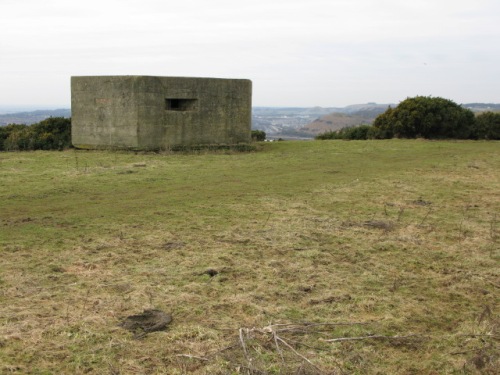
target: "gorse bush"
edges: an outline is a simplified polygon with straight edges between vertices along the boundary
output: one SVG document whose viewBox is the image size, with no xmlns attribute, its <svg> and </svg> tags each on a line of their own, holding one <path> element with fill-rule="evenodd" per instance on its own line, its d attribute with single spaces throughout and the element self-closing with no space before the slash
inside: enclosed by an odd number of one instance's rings
<svg viewBox="0 0 500 375">
<path fill-rule="evenodd" d="M 62 150 L 71 147 L 71 119 L 62 117 L 52 117 L 30 126 L 15 124 L 11 124 L 6 126 L 0 127 L 0 151 L 15 151 L 38 150 Z"/>
<path fill-rule="evenodd" d="M 394 109 L 390 108 L 385 112 L 376 118 L 373 125 L 377 129 L 376 138 L 416 138 L 439 139 L 466 139 L 471 138 L 473 130 L 475 119 L 473 112 L 464 108 L 450 100 L 437 97 L 430 97 L 418 96 L 413 98 L 409 98 L 403 101 Z"/>
<path fill-rule="evenodd" d="M 6 126 L 0 126 L 0 151 L 5 151 L 10 149 L 10 143 L 12 143 L 13 139 L 18 138 L 20 134 L 24 132 L 26 125 L 14 124 L 10 124 Z M 7 143 L 7 138 L 9 140 Z"/>
</svg>

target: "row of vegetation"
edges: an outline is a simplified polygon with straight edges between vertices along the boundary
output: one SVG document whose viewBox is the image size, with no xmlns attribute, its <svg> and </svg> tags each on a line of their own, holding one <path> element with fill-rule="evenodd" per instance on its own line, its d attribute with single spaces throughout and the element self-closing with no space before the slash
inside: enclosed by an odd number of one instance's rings
<svg viewBox="0 0 500 375">
<path fill-rule="evenodd" d="M 445 139 L 477 139 L 496 140 L 500 139 L 500 113 L 484 112 L 476 116 L 471 110 L 464 108 L 450 100 L 437 97 L 430 97 L 419 96 L 412 98 L 408 98 L 394 108 L 389 107 L 387 111 L 377 117 L 372 125 L 363 125 L 355 127 L 344 128 L 338 131 L 328 132 L 320 135 L 315 139 L 344 139 L 353 140 L 376 139 L 406 138 Z"/>
<path fill-rule="evenodd" d="M 16 124 L 12 124 L 5 126 L 0 126 L 0 151 L 16 151 L 39 150 L 62 150 L 71 147 L 71 119 L 62 117 L 52 117 L 32 125 Z"/>
<path fill-rule="evenodd" d="M 0 151 L 20 151 L 43 150 L 62 150 L 71 147 L 71 119 L 62 117 L 51 117 L 33 125 L 15 124 L 0 127 Z M 251 134 L 253 141 L 264 141 L 266 138 L 266 133 L 259 130 L 253 130 Z M 243 145 L 238 145 L 230 148 L 239 151 L 248 151 L 249 149 Z M 186 147 L 178 147 L 174 151 L 184 151 Z M 209 149 L 214 146 L 204 146 L 203 149 Z M 198 150 L 199 148 L 190 147 L 189 150 Z M 217 146 L 217 150 L 223 148 L 222 146 Z"/>
<path fill-rule="evenodd" d="M 447 139 L 475 139 L 500 140 L 500 113 L 485 112 L 475 116 L 471 110 L 463 108 L 451 100 L 435 97 L 418 96 L 413 98 L 408 98 L 394 108 L 389 107 L 387 111 L 377 117 L 372 125 L 366 125 L 344 128 L 338 131 L 327 132 L 316 137 L 316 139 L 343 139 L 354 140 L 377 139 L 406 138 Z M 52 117 L 30 126 L 15 124 L 0 127 L 0 151 L 53 150 L 61 150 L 71 147 L 71 119 L 62 117 Z M 260 130 L 252 130 L 252 141 L 263 141 L 266 137 L 266 133 Z"/>
</svg>

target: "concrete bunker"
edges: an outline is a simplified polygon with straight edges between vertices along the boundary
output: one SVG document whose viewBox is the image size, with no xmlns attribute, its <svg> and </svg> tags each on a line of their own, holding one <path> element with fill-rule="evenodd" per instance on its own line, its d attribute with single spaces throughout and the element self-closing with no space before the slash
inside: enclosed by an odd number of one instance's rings
<svg viewBox="0 0 500 375">
<path fill-rule="evenodd" d="M 252 85 L 250 80 L 238 79 L 136 76 L 80 76 L 71 78 L 72 144 L 78 148 L 109 148 L 158 149 L 176 146 L 212 145 L 229 145 L 250 142 Z"/>
</svg>

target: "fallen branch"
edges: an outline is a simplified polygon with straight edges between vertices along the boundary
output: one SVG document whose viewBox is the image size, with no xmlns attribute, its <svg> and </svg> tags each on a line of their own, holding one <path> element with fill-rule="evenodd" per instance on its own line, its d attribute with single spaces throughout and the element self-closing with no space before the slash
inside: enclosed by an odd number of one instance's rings
<svg viewBox="0 0 500 375">
<path fill-rule="evenodd" d="M 346 337 L 331 339 L 322 339 L 322 341 L 329 342 L 353 341 L 371 339 L 401 339 L 419 336 L 421 335 L 413 334 L 411 335 L 401 336 L 397 335 L 393 336 L 379 335 L 370 335 L 366 336 L 350 337 Z"/>
<path fill-rule="evenodd" d="M 255 328 L 249 329 L 239 328 L 239 340 L 245 356 L 248 362 L 250 368 L 252 368 L 252 360 L 248 352 L 244 337 L 244 331 L 248 335 L 249 332 L 254 332 L 266 335 L 271 335 L 276 347 L 276 349 L 281 358 L 282 362 L 285 363 L 285 359 L 283 351 L 280 347 L 280 343 L 290 350 L 294 354 L 313 367 L 320 373 L 324 372 L 307 358 L 296 350 L 287 342 L 277 334 L 278 332 L 295 331 L 301 328 L 298 324 L 278 324 L 266 326 L 261 329 Z M 305 323 L 303 326 L 311 325 L 317 326 L 326 325 L 319 323 Z M 277 331 L 276 327 L 292 327 L 294 328 L 278 329 Z"/>
<path fill-rule="evenodd" d="M 252 367 L 252 360 L 248 353 L 245 342 L 244 343 L 243 332 L 243 328 L 240 328 L 239 331 L 239 338 L 245 357 L 246 358 L 248 362 L 250 367 Z"/>
<path fill-rule="evenodd" d="M 207 358 L 212 357 L 222 352 L 233 348 L 237 346 L 238 346 L 238 344 L 235 344 L 228 346 L 221 349 L 215 351 L 206 355 Z"/>
<path fill-rule="evenodd" d="M 274 341 L 278 352 L 281 358 L 282 362 L 285 362 L 284 357 L 278 342 L 279 337 L 277 336 L 276 331 L 272 331 Z"/>
<path fill-rule="evenodd" d="M 418 227 L 422 227 L 425 221 L 428 217 L 430 214 L 432 210 L 433 209 L 429 207 L 429 209 L 425 216 L 422 220 L 418 226 Z"/>
<path fill-rule="evenodd" d="M 317 323 L 305 322 L 303 323 L 299 323 L 277 324 L 272 324 L 268 326 L 262 328 L 262 331 L 270 333 L 273 332 L 287 332 L 308 331 L 313 328 L 320 327 L 326 327 L 330 326 L 334 327 L 339 326 L 364 325 L 370 324 L 375 322 L 351 322 L 329 323 Z"/>
<path fill-rule="evenodd" d="M 299 346 L 302 346 L 319 351 L 328 351 L 331 349 L 316 347 L 318 346 L 313 346 L 306 344 L 302 342 L 289 339 L 288 340 L 288 341 L 295 344 Z"/>
<path fill-rule="evenodd" d="M 209 359 L 207 358 L 196 356 L 188 354 L 179 354 L 175 356 L 178 357 L 184 357 L 192 359 L 195 359 L 203 361 L 209 361 Z"/>
<path fill-rule="evenodd" d="M 476 353 L 481 351 L 482 350 L 484 349 L 480 348 L 478 349 L 473 349 L 465 351 L 457 352 L 453 352 L 449 354 L 451 355 L 463 355 L 471 353 Z"/>
<path fill-rule="evenodd" d="M 499 335 L 487 334 L 458 334 L 457 336 L 474 337 L 488 337 L 496 339 L 499 339 L 500 337 Z"/>
<path fill-rule="evenodd" d="M 296 355 L 304 360 L 321 373 L 323 372 L 322 370 L 315 365 L 307 358 L 299 353 L 290 345 L 284 340 L 278 336 L 276 334 L 276 339 L 281 342 L 287 347 Z"/>
</svg>

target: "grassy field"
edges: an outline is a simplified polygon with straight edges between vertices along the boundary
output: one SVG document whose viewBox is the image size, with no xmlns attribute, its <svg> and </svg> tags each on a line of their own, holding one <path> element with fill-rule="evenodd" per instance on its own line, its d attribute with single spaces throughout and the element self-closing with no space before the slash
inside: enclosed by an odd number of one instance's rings
<svg viewBox="0 0 500 375">
<path fill-rule="evenodd" d="M 500 366 L 499 271 L 500 249 L 500 142 L 440 142 L 391 140 L 350 142 L 338 141 L 282 142 L 260 145 L 258 153 L 208 152 L 185 154 L 157 154 L 85 151 L 0 153 L 0 374 L 41 374 L 494 374 Z M 158 309 L 172 314 L 173 320 L 166 331 L 153 332 L 140 339 L 118 325 L 125 318 L 147 309 Z"/>
</svg>

